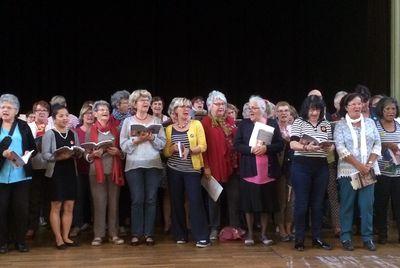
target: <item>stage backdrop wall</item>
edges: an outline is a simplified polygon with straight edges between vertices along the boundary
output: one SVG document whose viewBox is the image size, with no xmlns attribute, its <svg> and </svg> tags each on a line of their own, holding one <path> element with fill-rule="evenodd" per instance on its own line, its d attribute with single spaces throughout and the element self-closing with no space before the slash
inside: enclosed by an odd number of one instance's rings
<svg viewBox="0 0 400 268">
<path fill-rule="evenodd" d="M 40 99 L 49 100 L 52 95 L 65 95 L 72 110 L 77 113 L 84 100 L 108 99 L 113 91 L 121 89 L 147 88 L 155 95 L 161 95 L 168 101 L 175 96 L 207 95 L 211 88 L 220 88 L 232 103 L 242 106 L 251 94 L 259 94 L 273 101 L 287 100 L 298 107 L 309 88 L 321 88 L 329 101 L 337 90 L 352 90 L 357 83 L 368 85 L 373 93 L 389 93 L 390 73 L 390 0 L 316 1 L 239 1 L 227 0 L 177 1 L 169 0 L 147 1 L 132 1 L 122 4 L 110 2 L 96 5 L 81 3 L 75 5 L 57 1 L 39 1 L 2 1 L 0 5 L 1 32 L 0 47 L 0 92 L 12 92 L 21 98 L 24 110 L 28 110 L 33 102 Z"/>
</svg>

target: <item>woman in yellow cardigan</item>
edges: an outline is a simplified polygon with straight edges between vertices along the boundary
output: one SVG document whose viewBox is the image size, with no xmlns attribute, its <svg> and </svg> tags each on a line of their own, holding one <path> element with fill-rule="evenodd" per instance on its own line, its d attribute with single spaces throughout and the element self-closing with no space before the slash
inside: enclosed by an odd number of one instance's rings
<svg viewBox="0 0 400 268">
<path fill-rule="evenodd" d="M 192 236 L 196 242 L 196 246 L 201 248 L 210 246 L 208 226 L 201 190 L 201 186 L 200 182 L 203 163 L 202 153 L 206 151 L 207 147 L 204 131 L 201 123 L 197 120 L 191 120 L 190 116 L 191 102 L 185 98 L 175 98 L 172 110 L 176 119 L 174 123 L 166 128 L 166 145 L 164 149 L 164 155 L 168 158 L 167 163 L 167 170 L 170 194 L 171 198 L 172 218 L 172 232 L 178 244 L 186 243 L 188 235 L 187 233 L 184 204 L 185 196 L 184 191 L 186 191 L 189 201 L 189 214 Z"/>
</svg>

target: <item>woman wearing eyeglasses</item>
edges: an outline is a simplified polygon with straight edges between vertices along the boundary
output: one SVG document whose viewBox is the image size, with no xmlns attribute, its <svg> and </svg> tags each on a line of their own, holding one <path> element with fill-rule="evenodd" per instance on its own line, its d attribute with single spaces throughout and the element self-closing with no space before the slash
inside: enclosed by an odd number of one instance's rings
<svg viewBox="0 0 400 268">
<path fill-rule="evenodd" d="M 260 213 L 261 223 L 261 231 L 260 242 L 268 246 L 273 244 L 273 240 L 267 237 L 266 233 L 268 220 L 268 215 L 279 211 L 279 203 L 277 193 L 277 180 L 280 176 L 280 169 L 277 154 L 282 151 L 284 146 L 280 130 L 275 120 L 265 118 L 266 106 L 265 100 L 258 96 L 252 96 L 249 100 L 249 118 L 242 121 L 239 125 L 234 141 L 234 147 L 240 154 L 240 197 L 241 209 L 245 214 L 248 231 L 246 238 L 244 242 L 246 246 L 250 246 L 254 245 L 254 234 L 253 230 L 254 220 L 254 213 Z M 249 145 L 250 138 L 256 123 L 266 124 L 274 128 L 273 136 L 270 144 L 260 143 L 253 146 Z"/>
<path fill-rule="evenodd" d="M 32 183 L 30 191 L 30 199 L 29 203 L 30 207 L 28 232 L 27 230 L 26 237 L 30 240 L 34 235 L 38 229 L 40 218 L 48 222 L 50 207 L 50 200 L 48 194 L 48 180 L 45 176 L 45 173 L 47 162 L 43 159 L 40 151 L 36 156 L 32 158 L 32 164 L 33 170 Z M 35 114 L 35 121 L 28 124 L 31 130 L 38 149 L 41 150 L 42 138 L 46 131 L 50 129 L 50 125 L 48 123 L 48 118 L 50 110 L 50 106 L 46 101 L 42 100 L 33 104 L 33 110 Z"/>
<path fill-rule="evenodd" d="M 11 94 L 4 94 L 0 96 L 0 127 L 0 163 L 3 163 L 0 167 L 0 254 L 8 253 L 9 248 L 9 243 L 15 243 L 15 249 L 21 252 L 27 252 L 29 249 L 25 241 L 25 234 L 27 230 L 29 207 L 29 192 L 32 176 L 32 168 L 31 161 L 22 167 L 15 167 L 12 163 L 12 151 L 21 156 L 27 151 L 36 150 L 35 142 L 29 127 L 24 121 L 16 118 L 20 107 L 19 101 L 17 97 Z"/>
</svg>

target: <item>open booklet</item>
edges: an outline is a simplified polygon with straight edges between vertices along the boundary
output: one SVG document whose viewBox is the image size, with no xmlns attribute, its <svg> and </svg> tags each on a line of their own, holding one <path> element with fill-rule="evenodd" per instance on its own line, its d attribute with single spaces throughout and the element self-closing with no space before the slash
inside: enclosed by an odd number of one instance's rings
<svg viewBox="0 0 400 268">
<path fill-rule="evenodd" d="M 258 122 L 256 122 L 251 135 L 249 142 L 249 146 L 253 147 L 259 145 L 270 145 L 273 137 L 274 131 L 275 128 L 265 124 Z"/>
<path fill-rule="evenodd" d="M 57 157 L 63 154 L 67 154 L 71 156 L 78 155 L 79 155 L 84 152 L 85 152 L 85 149 L 79 146 L 75 146 L 67 147 L 69 146 L 64 146 L 55 150 L 53 154 L 54 154 L 55 157 Z"/>
<path fill-rule="evenodd" d="M 220 184 L 212 175 L 210 179 L 209 179 L 205 176 L 203 176 L 201 180 L 201 184 L 206 190 L 210 196 L 214 201 L 215 202 L 217 201 L 223 189 L 223 188 Z"/>
<path fill-rule="evenodd" d="M 395 163 L 396 167 L 398 165 L 400 165 L 400 151 L 397 151 L 397 153 L 394 153 L 393 150 L 389 149 L 388 150 L 388 151 L 392 159 L 394 165 Z M 400 144 L 397 144 L 397 145 L 399 148 L 400 150 Z"/>
<path fill-rule="evenodd" d="M 87 151 L 89 151 L 101 149 L 105 150 L 110 147 L 114 146 L 114 140 L 112 139 L 107 140 L 101 141 L 97 143 L 93 142 L 86 142 L 79 145 Z"/>
<path fill-rule="evenodd" d="M 11 162 L 14 167 L 21 167 L 28 163 L 29 160 L 32 154 L 35 150 L 31 150 L 33 151 L 26 152 L 23 156 L 18 155 L 16 152 L 12 151 L 11 152 L 12 157 Z"/>
<path fill-rule="evenodd" d="M 131 130 L 131 136 L 136 136 L 140 135 L 141 132 L 149 132 L 153 134 L 158 134 L 163 125 L 159 124 L 153 124 L 146 127 L 146 126 L 139 124 L 132 124 L 131 127 L 130 132 Z"/>
<path fill-rule="evenodd" d="M 323 140 L 325 141 L 318 140 L 318 139 L 304 133 L 301 139 L 302 142 L 306 142 L 308 144 L 313 143 L 311 144 L 322 146 L 320 147 L 325 147 L 330 146 L 335 144 L 335 141 L 333 140 Z"/>
</svg>

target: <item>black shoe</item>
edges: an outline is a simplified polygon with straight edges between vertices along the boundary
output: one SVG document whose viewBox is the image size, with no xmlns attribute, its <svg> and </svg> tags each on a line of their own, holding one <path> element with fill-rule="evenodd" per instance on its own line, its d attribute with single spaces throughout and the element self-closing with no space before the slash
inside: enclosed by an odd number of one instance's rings
<svg viewBox="0 0 400 268">
<path fill-rule="evenodd" d="M 64 243 L 60 245 L 56 245 L 56 247 L 55 245 L 56 249 L 60 250 L 64 250 L 67 249 L 67 245 Z"/>
<path fill-rule="evenodd" d="M 15 249 L 18 250 L 18 251 L 23 253 L 24 252 L 29 252 L 29 248 L 26 243 L 15 243 Z"/>
<path fill-rule="evenodd" d="M 378 236 L 378 241 L 376 241 L 380 244 L 386 244 L 387 242 L 387 237 L 385 236 Z"/>
<path fill-rule="evenodd" d="M 351 240 L 348 240 L 340 242 L 342 243 L 342 245 L 343 249 L 347 251 L 353 251 L 354 249 L 354 247 Z"/>
<path fill-rule="evenodd" d="M 368 240 L 370 241 L 366 241 L 362 244 L 364 244 L 364 248 L 368 249 L 370 251 L 376 251 L 376 247 L 372 240 Z"/>
<path fill-rule="evenodd" d="M 65 245 L 68 247 L 79 247 L 80 246 L 78 242 L 75 241 L 71 242 L 65 242 L 64 240 Z"/>
<path fill-rule="evenodd" d="M 314 247 L 318 247 L 326 250 L 330 250 L 332 249 L 331 245 L 330 245 L 322 240 L 320 239 L 313 239 L 312 243 Z"/>
<path fill-rule="evenodd" d="M 299 251 L 303 251 L 305 250 L 304 241 L 305 240 L 296 240 L 295 243 L 294 248 Z"/>
<path fill-rule="evenodd" d="M 4 254 L 8 252 L 8 246 L 9 245 L 5 244 L 1 246 L 0 247 L 0 254 Z"/>
</svg>

